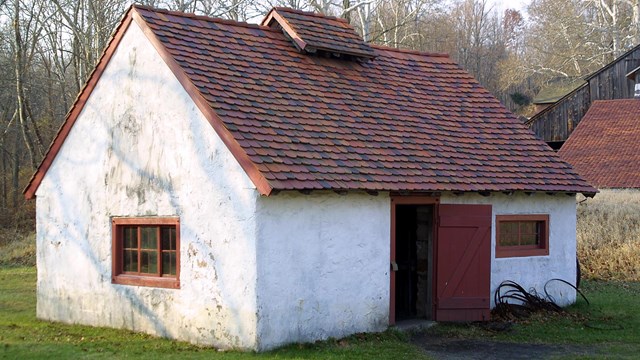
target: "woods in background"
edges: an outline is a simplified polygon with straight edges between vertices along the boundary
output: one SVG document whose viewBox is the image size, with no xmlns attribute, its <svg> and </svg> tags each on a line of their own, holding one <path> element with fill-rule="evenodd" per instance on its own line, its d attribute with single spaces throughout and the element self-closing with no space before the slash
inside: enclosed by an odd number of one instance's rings
<svg viewBox="0 0 640 360">
<path fill-rule="evenodd" d="M 142 0 L 140 4 L 242 21 L 258 21 L 272 6 L 285 6 L 347 18 L 368 42 L 384 45 L 423 51 L 448 53 L 513 111 L 526 114 L 529 102 L 544 85 L 559 79 L 573 80 L 591 73 L 640 42 L 640 0 L 532 0 L 525 11 L 497 8 L 488 0 L 218 0 L 211 1 L 186 0 Z M 106 45 L 112 32 L 131 2 L 122 0 L 0 0 L 0 204 L 0 227 L 32 228 L 34 202 L 24 202 L 21 192 L 40 161 L 78 93 L 87 79 Z"/>
</svg>

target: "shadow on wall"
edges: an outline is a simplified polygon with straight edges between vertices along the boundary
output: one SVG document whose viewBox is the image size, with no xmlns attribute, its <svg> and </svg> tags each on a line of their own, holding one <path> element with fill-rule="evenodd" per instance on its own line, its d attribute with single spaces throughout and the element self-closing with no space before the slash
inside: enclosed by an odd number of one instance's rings
<svg viewBox="0 0 640 360">
<path fill-rule="evenodd" d="M 58 210 L 63 212 L 58 227 L 60 238 L 79 249 L 74 256 L 84 256 L 94 269 L 103 285 L 114 291 L 120 299 L 126 299 L 130 309 L 121 312 L 120 322 L 116 320 L 114 314 L 101 314 L 110 321 L 106 325 L 141 330 L 135 320 L 137 316 L 143 317 L 154 328 L 151 332 L 164 337 L 182 338 L 194 342 L 206 342 L 224 338 L 227 344 L 238 347 L 246 347 L 236 335 L 246 334 L 255 336 L 255 324 L 245 324 L 240 313 L 242 304 L 232 304 L 242 299 L 229 299 L 224 296 L 234 293 L 224 281 L 218 280 L 218 272 L 244 271 L 240 268 L 230 269 L 216 269 L 216 260 L 211 246 L 215 240 L 221 244 L 224 239 L 214 239 L 220 234 L 206 233 L 208 229 L 191 228 L 188 221 L 181 221 L 181 281 L 183 285 L 181 290 L 147 288 L 111 284 L 111 221 L 111 216 L 128 215 L 144 215 L 132 210 L 130 214 L 112 214 L 108 208 L 96 209 L 100 204 L 94 203 L 97 194 L 102 192 L 105 199 L 109 197 L 109 163 L 115 163 L 137 175 L 140 184 L 136 193 L 129 192 L 127 196 L 137 196 L 139 206 L 152 200 L 145 194 L 151 186 L 157 194 L 169 194 L 169 203 L 174 215 L 182 217 L 185 213 L 179 191 L 175 189 L 169 169 L 160 169 L 156 175 L 147 166 L 151 163 L 150 158 L 140 159 L 140 164 L 136 163 L 131 155 L 131 149 L 126 147 L 110 125 L 108 115 L 88 101 L 82 114 L 96 114 L 103 131 L 92 130 L 92 134 L 110 134 L 109 143 L 103 144 L 110 150 L 109 155 L 104 157 L 99 153 L 70 164 L 76 169 L 89 169 L 98 162 L 104 174 L 104 189 L 98 176 L 88 183 L 78 183 L 76 189 L 86 188 L 80 202 L 86 202 L 90 213 L 82 212 L 83 206 L 64 206 L 69 197 L 58 190 L 52 194 L 58 197 L 52 204 L 59 204 Z M 220 151 L 211 154 L 212 139 L 206 139 L 203 135 L 213 133 L 213 128 L 199 115 L 189 123 L 191 152 L 187 151 L 184 142 L 179 150 L 166 146 L 171 152 L 195 156 L 182 163 L 194 167 L 199 166 L 201 171 L 209 175 L 205 193 L 214 198 L 225 202 L 224 212 L 233 218 L 254 221 L 252 218 L 244 219 L 241 209 L 250 201 L 255 202 L 255 195 L 245 196 L 237 191 L 241 184 L 233 183 L 232 179 L 223 175 L 213 178 L 217 174 L 226 174 L 224 164 L 216 164 L 216 160 L 220 160 Z M 213 286 L 217 291 L 214 302 L 209 304 L 211 321 L 209 329 L 197 328 L 186 320 L 183 326 L 192 326 L 191 334 L 198 334 L 195 338 L 187 332 L 188 339 L 181 332 L 180 324 L 170 323 L 155 308 L 152 297 L 157 297 L 162 293 L 173 293 L 173 296 L 162 296 L 166 301 L 192 294 L 180 294 L 193 278 L 183 278 L 197 271 L 202 271 L 211 274 L 206 277 L 214 282 Z M 255 250 L 253 227 L 238 226 L 242 232 L 235 240 L 242 239 L 247 247 L 253 246 Z M 165 86 L 162 79 L 150 77 L 145 81 L 140 81 L 140 74 L 136 74 L 141 89 Z M 139 108 L 137 114 L 143 114 L 151 126 L 166 126 L 166 121 L 151 121 L 156 110 L 145 113 Z M 49 172 L 53 184 L 61 184 L 70 179 L 60 173 Z M 190 101 L 185 104 L 184 113 L 199 112 Z M 97 236 L 108 227 L 107 239 L 91 239 Z M 137 110 L 130 108 L 121 116 L 135 116 Z M 197 260 L 204 261 L 205 267 L 196 271 Z M 177 98 L 189 98 L 181 91 L 173 94 Z M 115 186 L 116 191 L 126 191 L 124 187 Z M 183 196 L 183 202 L 188 200 L 191 193 Z M 227 319 L 222 318 L 221 310 L 226 312 Z M 157 203 L 147 207 L 155 208 L 158 215 Z M 216 214 L 213 207 L 205 212 Z M 87 181 L 82 175 L 73 178 Z M 73 301 L 66 304 L 77 304 L 85 301 Z M 179 169 L 173 177 L 183 175 Z M 109 252 L 108 256 L 102 253 L 107 247 Z M 105 247 L 103 241 L 109 241 L 109 246 Z M 165 304 L 166 308 L 179 305 Z M 44 281 L 53 281 L 52 275 Z M 247 194 L 256 193 L 248 188 Z M 65 312 L 72 313 L 73 309 L 68 308 Z M 43 251 L 39 251 L 39 256 L 45 256 Z M 213 296 L 207 292 L 204 298 Z M 208 237 L 209 241 L 203 240 L 202 236 Z M 242 277 L 233 273 L 231 277 Z M 207 203 L 209 207 L 216 203 Z M 98 145 L 98 150 L 105 150 Z M 193 168 L 186 172 L 193 173 Z"/>
</svg>

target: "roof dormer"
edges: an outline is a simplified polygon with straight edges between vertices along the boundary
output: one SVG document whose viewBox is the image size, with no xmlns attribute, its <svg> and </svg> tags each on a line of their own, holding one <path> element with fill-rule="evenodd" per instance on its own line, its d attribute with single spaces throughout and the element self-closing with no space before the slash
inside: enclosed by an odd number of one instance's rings
<svg viewBox="0 0 640 360">
<path fill-rule="evenodd" d="M 277 7 L 272 9 L 260 24 L 274 28 L 279 26 L 300 52 L 309 54 L 328 53 L 338 57 L 353 57 L 365 60 L 373 59 L 376 55 L 374 51 L 345 19 L 327 16 L 320 14 L 295 10 L 288 8 Z"/>
</svg>

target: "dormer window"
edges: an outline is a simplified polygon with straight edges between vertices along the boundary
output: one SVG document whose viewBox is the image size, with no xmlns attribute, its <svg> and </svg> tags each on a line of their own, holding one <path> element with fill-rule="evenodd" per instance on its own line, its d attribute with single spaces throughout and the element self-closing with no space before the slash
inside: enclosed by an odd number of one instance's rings
<svg viewBox="0 0 640 360">
<path fill-rule="evenodd" d="M 368 60 L 375 58 L 375 52 L 345 19 L 326 16 L 314 13 L 300 11 L 287 8 L 273 8 L 262 22 L 262 26 L 279 27 L 300 52 L 308 54 L 330 54 L 334 57 L 349 59 Z"/>
</svg>

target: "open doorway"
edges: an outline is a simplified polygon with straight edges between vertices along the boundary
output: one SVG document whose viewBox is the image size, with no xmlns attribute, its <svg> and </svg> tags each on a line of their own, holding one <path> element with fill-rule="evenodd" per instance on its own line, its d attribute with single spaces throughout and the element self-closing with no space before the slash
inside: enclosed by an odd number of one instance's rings
<svg viewBox="0 0 640 360">
<path fill-rule="evenodd" d="M 390 256 L 391 264 L 390 283 L 389 324 L 393 325 L 400 321 L 413 322 L 417 320 L 456 321 L 481 321 L 490 319 L 491 238 L 492 214 L 492 206 L 487 204 L 440 204 L 438 198 L 422 196 L 396 196 L 391 198 L 391 247 Z"/>
<path fill-rule="evenodd" d="M 393 311 L 395 315 L 395 321 L 418 319 L 424 319 L 429 320 L 433 319 L 433 306 L 434 234 L 435 204 L 396 204 L 395 209 L 395 259 L 392 264 L 395 278 L 395 287 L 394 291 L 395 305 Z"/>
</svg>

